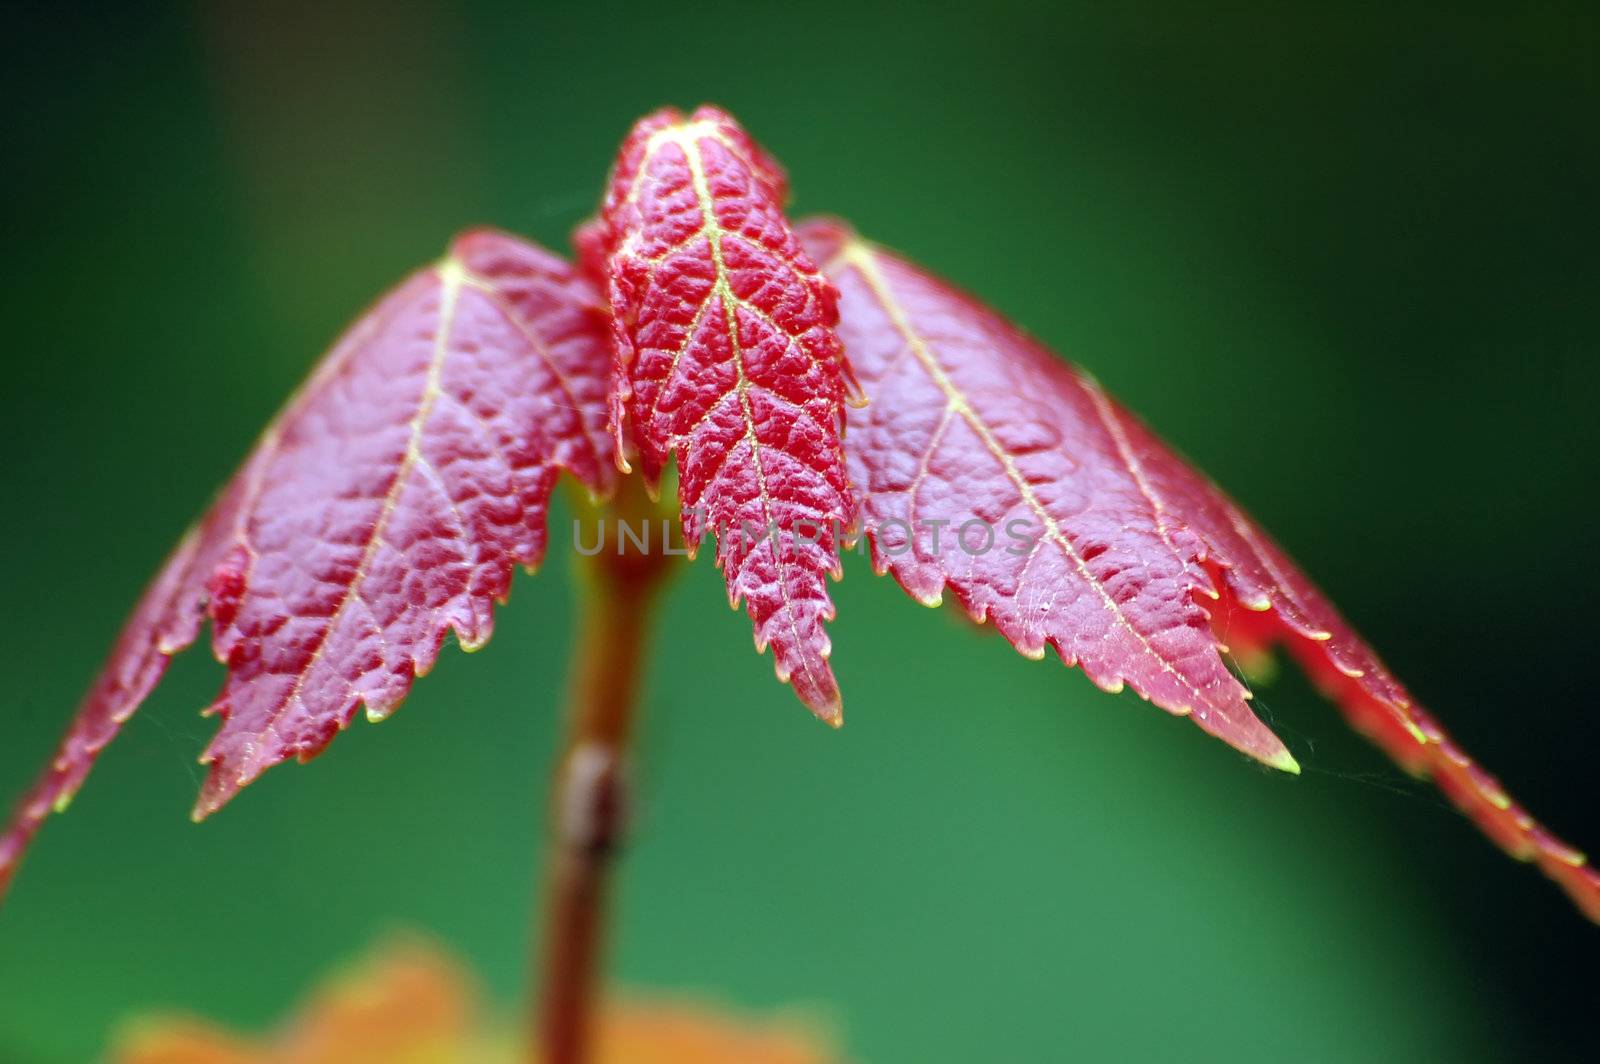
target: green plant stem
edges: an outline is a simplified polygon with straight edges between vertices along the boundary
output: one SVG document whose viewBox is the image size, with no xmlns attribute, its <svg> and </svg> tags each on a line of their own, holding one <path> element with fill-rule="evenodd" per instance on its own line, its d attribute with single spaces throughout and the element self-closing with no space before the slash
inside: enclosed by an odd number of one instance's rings
<svg viewBox="0 0 1600 1064">
<path fill-rule="evenodd" d="M 544 889 L 544 935 L 539 998 L 536 1007 L 530 1058 L 540 1064 L 581 1064 L 588 1059 L 597 1010 L 610 868 L 626 827 L 628 812 L 628 750 L 653 601 L 672 560 L 658 540 L 665 526 L 660 510 L 645 496 L 635 477 L 628 479 L 608 507 L 590 510 L 601 530 L 585 533 L 583 543 L 601 542 L 599 553 L 581 560 L 585 578 L 580 589 L 580 621 L 574 655 L 567 740 L 555 778 L 549 851 Z M 649 551 L 617 534 L 618 522 L 651 523 Z"/>
</svg>

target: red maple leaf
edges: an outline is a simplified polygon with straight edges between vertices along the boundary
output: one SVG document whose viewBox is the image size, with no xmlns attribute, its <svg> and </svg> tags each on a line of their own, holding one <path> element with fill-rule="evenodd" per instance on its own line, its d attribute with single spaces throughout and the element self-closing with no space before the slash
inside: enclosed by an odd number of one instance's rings
<svg viewBox="0 0 1600 1064">
<path fill-rule="evenodd" d="M 666 109 L 640 121 L 622 146 L 599 221 L 579 238 L 587 259 L 609 279 L 617 359 L 612 423 L 623 456 L 632 441 L 648 481 L 657 482 L 668 455 L 676 457 L 686 540 L 695 548 L 708 527 L 717 531 L 718 557 L 733 605 L 743 599 L 754 624 L 757 649 L 773 646 L 776 672 L 820 718 L 838 724 L 842 704 L 828 660 L 831 645 L 822 623 L 835 615 L 823 575 L 839 576 L 838 539 L 855 518 L 841 441 L 846 374 L 836 326 L 836 295 L 798 243 L 781 209 L 787 183 L 781 170 L 726 113 L 704 106 L 688 117 Z"/>
<path fill-rule="evenodd" d="M 1267 764 L 1297 772 L 1293 757 L 1254 713 L 1227 661 L 1284 643 L 1360 728 L 1410 771 L 1429 775 L 1507 851 L 1537 864 L 1600 921 L 1600 878 L 1577 852 L 1547 833 L 1451 742 L 1289 559 L 1215 486 L 1184 464 L 1095 384 L 980 304 L 832 222 L 812 223 L 799 240 L 782 213 L 783 172 L 724 112 L 704 107 L 688 117 L 668 109 L 641 121 L 624 144 L 599 218 L 578 235 L 586 272 L 603 281 L 608 299 L 560 259 L 505 235 L 474 233 L 392 293 L 336 346 L 144 594 L 52 763 L 0 839 L 0 891 L 45 814 L 69 800 L 102 750 L 210 615 L 215 655 L 228 667 L 197 816 L 209 814 L 272 764 L 317 755 L 363 704 L 374 720 L 389 715 L 435 659 L 449 630 L 469 650 L 484 643 L 515 566 L 543 556 L 548 495 L 561 469 L 601 494 L 634 454 L 652 487 L 674 458 L 688 542 L 713 531 L 731 600 L 747 603 L 758 649 L 773 646 L 777 672 L 822 719 L 840 720 L 825 623 L 834 613 L 825 585 L 860 508 L 876 566 L 930 605 L 947 589 L 1030 658 L 1054 649 L 1108 691 L 1126 686 Z M 610 742 L 625 734 L 627 675 L 597 686 Z M 872 403 L 852 416 L 849 448 L 843 445 L 844 400 L 856 386 L 844 351 L 860 370 Z M 594 672 L 604 678 L 614 650 L 601 637 Z"/>
<path fill-rule="evenodd" d="M 24 800 L 0 846 L 0 889 L 44 816 L 68 803 L 99 754 L 158 682 L 171 656 L 193 642 L 207 613 L 214 622 L 213 650 L 229 673 L 213 708 L 224 722 L 202 758 L 211 767 L 195 812 L 205 817 L 270 766 L 292 757 L 308 761 L 351 721 L 359 703 L 374 721 L 388 716 L 433 663 L 448 630 L 471 650 L 491 636 L 493 602 L 506 599 L 514 565 L 534 566 L 544 554 L 547 499 L 559 471 L 568 470 L 596 493 L 609 489 L 613 455 L 604 427 L 608 356 L 604 315 L 594 290 L 558 257 L 508 236 L 482 230 L 456 240 L 445 259 L 406 280 L 349 330 L 266 433 L 208 513 L 189 531 L 136 607 L 44 777 Z"/>
<path fill-rule="evenodd" d="M 871 402 L 851 419 L 850 464 L 877 570 L 891 572 L 913 598 L 935 605 L 948 586 L 975 621 L 988 621 L 1025 656 L 1042 658 L 1048 645 L 1107 691 L 1124 686 L 1275 768 L 1299 772 L 1293 757 L 1249 707 L 1250 693 L 1226 667 L 1224 638 L 1245 652 L 1284 642 L 1361 729 L 1410 771 L 1431 776 L 1460 807 L 1513 856 L 1538 863 L 1593 919 L 1600 920 L 1600 878 L 1579 853 L 1549 834 L 1452 743 L 1286 555 L 1210 481 L 1187 466 L 1081 371 L 1055 357 L 993 311 L 833 221 L 803 226 L 802 238 L 841 292 L 841 334 Z"/>
</svg>

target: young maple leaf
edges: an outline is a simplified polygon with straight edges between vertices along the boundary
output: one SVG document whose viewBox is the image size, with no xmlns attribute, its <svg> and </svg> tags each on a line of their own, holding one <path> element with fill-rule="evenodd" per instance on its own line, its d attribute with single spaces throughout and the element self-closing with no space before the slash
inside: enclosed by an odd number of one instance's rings
<svg viewBox="0 0 1600 1064">
<path fill-rule="evenodd" d="M 1298 773 L 1294 758 L 1249 707 L 1250 692 L 1226 668 L 1224 637 L 1249 653 L 1283 642 L 1339 703 L 1353 723 L 1414 774 L 1431 775 L 1452 800 L 1515 858 L 1532 861 L 1561 885 L 1591 919 L 1600 920 L 1600 877 L 1577 851 L 1546 832 L 1448 738 L 1298 569 L 1218 488 L 1179 459 L 1085 374 L 1056 358 L 996 313 L 833 221 L 803 225 L 802 239 L 840 290 L 841 335 L 871 402 L 850 419 L 850 474 L 859 494 L 875 568 L 892 573 L 911 596 L 931 606 L 948 586 L 975 621 L 988 621 L 1025 656 L 1040 658 L 1048 645 L 1109 692 L 1125 686 L 1272 767 Z"/>
<path fill-rule="evenodd" d="M 605 421 L 609 352 L 604 312 L 592 287 L 558 257 L 508 236 L 482 230 L 459 237 L 443 260 L 406 280 L 349 330 L 264 435 L 208 513 L 190 530 L 138 604 L 46 773 L 22 802 L 0 846 L 0 893 L 41 820 L 70 801 L 97 756 L 158 682 L 170 656 L 194 642 L 206 614 L 214 621 L 213 651 L 229 672 L 213 707 L 224 722 L 201 759 L 210 769 L 196 808 L 197 819 L 213 812 L 265 769 L 291 757 L 309 760 L 349 723 L 360 703 L 373 721 L 387 717 L 434 662 L 448 630 L 469 650 L 490 638 L 493 602 L 506 599 L 514 565 L 535 566 L 545 552 L 547 500 L 559 471 L 568 470 L 596 494 L 610 490 L 613 462 Z"/>
<path fill-rule="evenodd" d="M 836 295 L 797 241 L 781 209 L 787 183 L 781 168 L 723 111 L 704 106 L 688 117 L 670 108 L 639 121 L 622 146 L 599 218 L 578 237 L 583 258 L 608 279 L 617 353 L 611 420 L 622 460 L 635 448 L 647 480 L 655 484 L 669 454 L 677 458 L 685 538 L 693 550 L 708 527 L 715 530 L 731 603 L 746 602 L 758 650 L 773 647 L 776 672 L 820 718 L 839 724 L 842 702 L 828 660 L 831 646 L 822 623 L 835 615 L 823 575 L 840 576 L 839 538 L 856 517 L 842 447 L 843 403 L 849 378 L 835 330 Z"/>
<path fill-rule="evenodd" d="M 1298 771 L 1292 756 L 1252 711 L 1223 654 L 1250 658 L 1284 643 L 1353 720 L 1410 771 L 1430 775 L 1499 844 L 1554 877 L 1590 917 L 1600 921 L 1600 878 L 1577 852 L 1547 833 L 1451 742 L 1285 555 L 1211 484 L 1180 461 L 1084 375 L 1059 361 L 994 313 L 833 222 L 812 223 L 798 240 L 782 213 L 783 172 L 724 112 L 704 107 L 687 117 L 668 109 L 641 121 L 624 144 L 599 218 L 577 237 L 587 271 L 606 284 L 612 339 L 594 291 L 559 259 L 503 235 L 476 233 L 391 295 L 340 343 L 146 592 L 49 769 L 0 840 L 0 890 L 44 815 L 68 801 L 95 758 L 210 614 L 228 678 L 215 707 L 225 722 L 203 758 L 212 767 L 196 815 L 209 814 L 271 764 L 316 755 L 364 702 L 374 720 L 389 714 L 434 659 L 449 629 L 470 649 L 488 639 L 492 602 L 505 597 L 512 568 L 542 556 L 547 495 L 562 468 L 599 493 L 634 452 L 650 485 L 676 459 L 688 542 L 714 529 L 731 601 L 747 603 L 759 649 L 773 645 L 777 672 L 821 718 L 838 723 L 840 702 L 823 623 L 834 615 L 823 576 L 839 574 L 838 547 L 861 502 L 876 565 L 929 605 L 949 586 L 975 621 L 989 620 L 1025 656 L 1054 649 L 1108 691 L 1125 686 L 1275 768 Z M 856 388 L 844 349 L 861 369 L 873 403 L 854 417 L 847 459 L 842 437 L 845 396 Z"/>
</svg>

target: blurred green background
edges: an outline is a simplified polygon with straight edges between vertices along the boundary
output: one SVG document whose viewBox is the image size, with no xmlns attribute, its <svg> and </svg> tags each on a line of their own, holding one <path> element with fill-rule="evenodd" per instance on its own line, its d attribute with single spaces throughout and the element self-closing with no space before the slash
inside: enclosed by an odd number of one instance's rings
<svg viewBox="0 0 1600 1064">
<path fill-rule="evenodd" d="M 1527 5 L 1499 14 L 1426 5 L 1261 6 L 755 5 L 592 4 L 563 9 L 521 4 L 14 4 L 3 43 L 4 374 L 0 786 L 9 800 L 41 764 L 143 581 L 327 341 L 370 298 L 470 224 L 492 222 L 558 247 L 596 201 L 611 152 L 633 118 L 664 102 L 726 104 L 791 168 L 798 213 L 836 212 L 988 298 L 1104 382 L 1237 495 L 1303 561 L 1420 695 L 1528 806 L 1581 845 L 1600 848 L 1594 695 L 1597 275 L 1596 22 L 1591 5 Z M 1259 704 L 1307 770 L 1295 780 L 1257 769 L 1191 726 L 920 608 L 852 557 L 833 633 L 849 723 L 840 734 L 818 726 L 774 680 L 705 560 L 674 585 L 652 659 L 641 747 L 643 810 L 618 897 L 613 972 L 625 986 L 686 990 L 756 1009 L 802 1002 L 833 1018 L 862 1061 L 1578 1059 L 1593 1030 L 1595 931 L 1537 874 L 1504 858 L 1430 792 L 1386 765 L 1293 675 L 1260 692 Z M 133 1011 L 180 1006 L 248 1027 L 280 1015 L 314 976 L 395 926 L 428 929 L 468 957 L 509 1012 L 520 998 L 547 772 L 556 748 L 571 600 L 567 556 L 555 548 L 546 573 L 521 582 L 489 650 L 469 661 L 452 649 L 390 725 L 355 729 L 312 766 L 278 769 L 202 828 L 187 821 L 219 669 L 200 650 L 181 660 L 66 816 L 49 825 L 0 917 L 0 1060 L 24 1064 L 92 1059 L 111 1024 Z"/>
</svg>

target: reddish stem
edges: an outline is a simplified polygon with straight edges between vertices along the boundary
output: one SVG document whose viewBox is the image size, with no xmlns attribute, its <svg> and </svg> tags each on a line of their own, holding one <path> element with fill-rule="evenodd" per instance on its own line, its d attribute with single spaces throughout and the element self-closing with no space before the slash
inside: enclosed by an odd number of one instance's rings
<svg viewBox="0 0 1600 1064">
<path fill-rule="evenodd" d="M 657 539 L 669 525 L 635 480 L 628 480 L 610 506 L 595 512 L 600 528 L 584 533 L 582 543 L 600 542 L 599 552 L 582 560 L 586 578 L 580 591 L 581 618 L 573 665 L 571 700 L 566 745 L 555 779 L 549 863 L 546 874 L 541 996 L 536 1005 L 532 1060 L 544 1064 L 580 1064 L 589 1058 L 596 1012 L 610 867 L 625 829 L 628 809 L 627 751 L 647 637 L 652 602 L 672 559 Z M 628 521 L 637 536 L 643 522 L 650 522 L 648 550 L 616 532 L 621 521 Z"/>
</svg>

